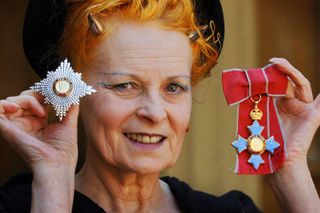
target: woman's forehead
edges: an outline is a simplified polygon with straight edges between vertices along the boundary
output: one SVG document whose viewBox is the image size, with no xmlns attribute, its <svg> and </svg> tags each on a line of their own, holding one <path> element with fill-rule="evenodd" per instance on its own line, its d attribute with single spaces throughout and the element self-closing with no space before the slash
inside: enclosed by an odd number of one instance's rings
<svg viewBox="0 0 320 213">
<path fill-rule="evenodd" d="M 150 52 L 157 50 L 165 50 L 172 51 L 178 49 L 185 54 L 191 54 L 191 49 L 188 38 L 187 36 L 180 32 L 172 30 L 168 30 L 162 29 L 159 25 L 152 23 L 144 23 L 142 24 L 130 22 L 120 22 L 116 28 L 106 37 L 102 43 L 100 50 L 104 51 L 111 48 L 114 50 L 127 51 L 134 50 L 145 49 Z"/>
<path fill-rule="evenodd" d="M 114 67 L 126 65 L 132 67 L 148 67 L 152 66 L 156 68 L 161 66 L 169 68 L 178 69 L 176 68 L 190 70 L 192 65 L 192 51 L 187 36 L 177 31 L 169 30 L 165 30 L 154 24 L 145 24 L 125 23 L 120 25 L 108 36 L 105 39 L 97 48 L 98 54 L 98 59 L 100 64 L 107 64 Z"/>
</svg>

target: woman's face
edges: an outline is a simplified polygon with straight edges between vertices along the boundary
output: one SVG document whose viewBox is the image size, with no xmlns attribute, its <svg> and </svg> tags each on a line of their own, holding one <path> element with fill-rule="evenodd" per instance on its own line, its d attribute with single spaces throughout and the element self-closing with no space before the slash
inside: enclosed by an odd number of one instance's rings
<svg viewBox="0 0 320 213">
<path fill-rule="evenodd" d="M 121 22 L 117 28 L 96 49 L 97 56 L 94 62 L 85 70 L 87 81 L 99 91 L 85 99 L 81 105 L 81 112 L 88 139 L 88 161 L 92 155 L 99 158 L 102 162 L 125 171 L 143 174 L 158 172 L 173 165 L 178 158 L 188 126 L 191 109 L 191 95 L 190 80 L 192 61 L 192 53 L 187 36 L 179 32 L 165 30 L 154 24 L 138 24 Z"/>
</svg>

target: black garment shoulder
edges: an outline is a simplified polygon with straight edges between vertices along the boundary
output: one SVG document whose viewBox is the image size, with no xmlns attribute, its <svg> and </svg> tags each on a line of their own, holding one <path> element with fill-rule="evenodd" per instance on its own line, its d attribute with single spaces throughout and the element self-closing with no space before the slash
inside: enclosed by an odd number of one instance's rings
<svg viewBox="0 0 320 213">
<path fill-rule="evenodd" d="M 174 177 L 164 177 L 160 178 L 169 185 L 172 192 L 180 209 L 185 213 L 248 213 L 257 213 L 261 212 L 255 205 L 250 197 L 239 191 L 232 191 L 223 195 L 219 197 L 206 193 L 200 191 L 196 191 L 192 189 L 189 185 L 181 181 Z"/>
<path fill-rule="evenodd" d="M 168 184 L 172 192 L 181 211 L 185 213 L 220 212 L 228 213 L 229 212 L 240 212 L 253 213 L 260 212 L 249 197 L 238 191 L 232 191 L 220 197 L 218 197 L 202 192 L 193 190 L 190 186 L 174 177 L 165 177 L 160 178 Z M 30 212 L 31 206 L 31 194 L 32 174 L 23 174 L 12 177 L 7 183 L 0 187 L 0 212 L 19 213 Z M 77 191 L 76 190 L 74 195 L 73 212 L 76 213 L 83 213 L 87 212 L 94 213 L 106 212 L 89 198 Z"/>
<path fill-rule="evenodd" d="M 28 173 L 29 174 L 21 174 L 13 177 L 6 183 L 0 187 L 0 213 L 30 213 L 31 207 L 32 182 L 32 174 Z M 105 211 L 95 203 L 87 197 L 79 192 L 75 190 L 74 197 L 73 208 L 72 212 L 79 213 L 104 213 Z"/>
</svg>

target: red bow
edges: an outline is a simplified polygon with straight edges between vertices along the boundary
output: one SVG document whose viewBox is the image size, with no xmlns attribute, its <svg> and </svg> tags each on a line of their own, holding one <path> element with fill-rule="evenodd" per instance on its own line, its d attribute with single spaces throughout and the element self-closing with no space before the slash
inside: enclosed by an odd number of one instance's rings
<svg viewBox="0 0 320 213">
<path fill-rule="evenodd" d="M 268 174 L 273 172 L 280 168 L 285 158 L 285 144 L 279 123 L 279 118 L 275 104 L 277 96 L 285 96 L 288 82 L 287 76 L 280 71 L 273 65 L 269 65 L 263 68 L 257 68 L 245 70 L 239 69 L 232 69 L 223 71 L 222 77 L 224 93 L 228 104 L 231 105 L 239 104 L 238 109 L 237 134 L 243 138 L 247 139 L 250 135 L 247 126 L 251 125 L 253 121 L 250 117 L 249 114 L 254 105 L 250 98 L 261 95 L 261 100 L 259 104 L 259 108 L 264 114 L 262 118 L 259 122 L 264 128 L 261 135 L 267 139 L 274 135 L 274 139 L 281 145 L 272 154 L 268 152 L 264 152 L 261 156 L 264 162 L 256 170 L 252 165 L 248 163 L 251 153 L 245 150 L 237 154 L 237 159 L 235 172 L 239 174 Z"/>
</svg>

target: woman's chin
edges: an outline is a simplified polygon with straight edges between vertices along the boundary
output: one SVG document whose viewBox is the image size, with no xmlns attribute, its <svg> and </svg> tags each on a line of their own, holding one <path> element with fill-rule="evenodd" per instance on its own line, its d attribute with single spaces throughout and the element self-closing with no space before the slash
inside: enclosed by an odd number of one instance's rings
<svg viewBox="0 0 320 213">
<path fill-rule="evenodd" d="M 140 159 L 142 160 L 135 161 L 135 162 L 130 164 L 127 168 L 132 172 L 137 174 L 144 175 L 159 173 L 165 169 L 168 168 L 168 163 L 160 162 L 154 162 L 156 161 L 152 159 L 144 160 Z"/>
</svg>

